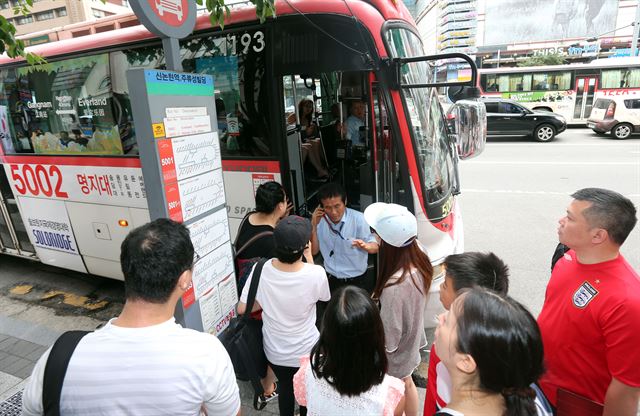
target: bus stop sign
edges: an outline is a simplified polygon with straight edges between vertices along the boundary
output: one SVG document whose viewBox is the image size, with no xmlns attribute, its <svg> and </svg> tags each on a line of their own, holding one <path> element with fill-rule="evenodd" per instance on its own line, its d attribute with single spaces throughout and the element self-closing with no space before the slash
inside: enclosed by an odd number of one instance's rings
<svg viewBox="0 0 640 416">
<path fill-rule="evenodd" d="M 185 37 L 192 33 L 195 26 L 196 16 L 196 1 L 192 0 L 130 0 L 129 3 L 142 24 L 151 32 L 163 38 L 171 38 L 180 39 Z"/>
</svg>

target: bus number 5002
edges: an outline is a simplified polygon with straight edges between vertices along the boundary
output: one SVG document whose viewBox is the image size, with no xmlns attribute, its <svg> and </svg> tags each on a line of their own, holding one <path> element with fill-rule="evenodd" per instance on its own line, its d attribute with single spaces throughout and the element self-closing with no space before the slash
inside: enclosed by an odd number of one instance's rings
<svg viewBox="0 0 640 416">
<path fill-rule="evenodd" d="M 21 169 L 19 165 L 11 164 L 11 175 L 16 191 L 24 196 L 27 192 L 37 197 L 41 193 L 48 197 L 54 196 L 60 198 L 68 198 L 68 192 L 61 191 L 62 183 L 62 174 L 60 170 L 57 166 L 50 165 L 48 168 L 42 165 L 33 165 L 23 164 Z"/>
</svg>

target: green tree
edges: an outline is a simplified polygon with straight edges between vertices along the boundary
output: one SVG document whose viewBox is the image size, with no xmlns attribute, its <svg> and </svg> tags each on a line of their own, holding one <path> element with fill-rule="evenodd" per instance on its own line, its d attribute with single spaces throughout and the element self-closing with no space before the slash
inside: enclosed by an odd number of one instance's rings
<svg viewBox="0 0 640 416">
<path fill-rule="evenodd" d="M 42 58 L 26 51 L 24 41 L 15 38 L 16 29 L 13 24 L 9 22 L 2 16 L 0 16 L 0 54 L 6 52 L 10 58 L 24 57 L 30 64 L 34 64 L 43 62 Z M 210 13 L 210 18 L 212 25 L 219 25 L 224 28 L 224 19 L 230 15 L 230 10 L 223 0 L 188 0 L 191 1 L 196 1 L 201 7 L 203 4 Z M 275 11 L 274 0 L 250 0 L 256 7 L 256 14 L 262 23 L 267 17 L 275 15 Z M 33 4 L 33 0 L 20 0 L 13 10 L 15 15 L 19 14 L 28 15 Z M 0 4 L 6 4 L 9 0 L 0 0 Z M 107 0 L 100 0 L 104 2 Z"/>
<path fill-rule="evenodd" d="M 561 65 L 566 63 L 566 60 L 564 56 L 557 53 L 553 54 L 533 56 L 529 57 L 522 61 L 518 63 L 518 67 L 540 66 L 547 65 Z"/>
</svg>

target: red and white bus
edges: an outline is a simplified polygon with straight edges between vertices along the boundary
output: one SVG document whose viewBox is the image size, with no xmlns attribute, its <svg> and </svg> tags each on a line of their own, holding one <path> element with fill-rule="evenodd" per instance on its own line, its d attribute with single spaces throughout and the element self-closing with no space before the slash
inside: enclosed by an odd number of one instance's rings
<svg viewBox="0 0 640 416">
<path fill-rule="evenodd" d="M 395 0 L 285 0 L 276 2 L 277 17 L 259 24 L 253 7 L 234 9 L 223 30 L 211 26 L 208 16 L 199 16 L 194 33 L 180 42 L 183 71 L 213 75 L 224 176 L 228 214 L 233 235 L 241 219 L 253 207 L 255 188 L 267 179 L 283 182 L 299 214 L 315 209 L 314 193 L 318 186 L 301 160 L 299 130 L 286 123 L 302 98 L 312 98 L 329 163 L 338 169 L 333 180 L 342 182 L 348 191 L 349 205 L 361 210 L 374 201 L 394 202 L 407 206 L 419 219 L 419 237 L 436 265 L 447 255 L 463 250 L 463 228 L 457 201 L 457 149 L 449 136 L 429 65 L 436 65 L 436 57 L 425 57 L 417 30 L 403 3 Z M 0 241 L 3 252 L 37 259 L 41 262 L 86 273 L 122 279 L 119 262 L 120 242 L 131 229 L 150 220 L 125 75 L 130 68 L 165 68 L 160 40 L 140 25 L 78 37 L 32 47 L 30 51 L 46 57 L 48 64 L 31 68 L 23 62 L 0 57 L 1 196 Z M 348 104 L 356 99 L 366 102 L 366 124 L 360 131 L 368 146 L 343 149 L 336 124 L 347 117 Z M 468 156 L 480 152 L 483 144 L 483 121 L 472 117 L 478 129 L 473 142 L 458 138 Z"/>
<path fill-rule="evenodd" d="M 548 66 L 480 69 L 480 86 L 483 96 L 496 96 L 512 99 L 521 103 L 532 109 L 551 111 L 563 115 L 569 124 L 585 124 L 590 114 L 594 103 L 597 98 L 616 96 L 640 97 L 640 58 L 628 57 L 624 58 L 611 58 L 595 60 L 589 63 Z"/>
</svg>

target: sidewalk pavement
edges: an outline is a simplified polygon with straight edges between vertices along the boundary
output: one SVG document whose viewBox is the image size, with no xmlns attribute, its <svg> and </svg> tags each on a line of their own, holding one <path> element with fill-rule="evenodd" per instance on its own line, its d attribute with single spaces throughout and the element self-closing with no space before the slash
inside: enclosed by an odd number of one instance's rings
<svg viewBox="0 0 640 416">
<path fill-rule="evenodd" d="M 22 391 L 29 376 L 38 359 L 64 330 L 57 331 L 37 324 L 30 323 L 27 325 L 18 319 L 0 316 L 0 416 L 9 416 L 20 415 Z M 278 410 L 277 400 L 271 401 L 263 411 L 257 411 L 253 409 L 253 392 L 248 382 L 239 382 L 242 405 L 242 415 L 256 416 L 261 415 L 278 415 Z M 425 388 L 418 388 L 420 396 L 420 416 L 422 413 L 422 405 L 424 398 Z"/>
</svg>

